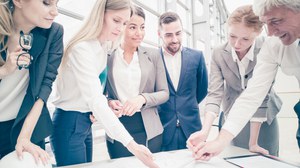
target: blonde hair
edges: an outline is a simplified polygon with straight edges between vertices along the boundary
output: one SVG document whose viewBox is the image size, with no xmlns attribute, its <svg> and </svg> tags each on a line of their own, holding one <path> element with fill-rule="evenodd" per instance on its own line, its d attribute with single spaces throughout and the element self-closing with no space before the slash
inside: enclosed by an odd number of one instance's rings
<svg viewBox="0 0 300 168">
<path fill-rule="evenodd" d="M 261 32 L 263 25 L 263 24 L 259 19 L 259 17 L 255 15 L 252 9 L 252 5 L 244 5 L 246 6 L 237 7 L 239 8 L 235 9 L 229 17 L 227 21 L 227 23 L 229 26 L 233 24 L 239 23 L 243 23 L 246 27 L 251 28 L 252 28 L 257 32 Z"/>
<path fill-rule="evenodd" d="M 0 46 L 2 46 L 2 48 L 0 48 L 0 52 L 6 49 L 7 47 L 7 45 L 5 43 L 5 37 L 11 35 L 13 30 L 13 21 L 11 12 L 9 8 L 9 0 L 0 0 Z"/>
<path fill-rule="evenodd" d="M 79 42 L 88 40 L 95 39 L 99 36 L 103 28 L 104 19 L 104 15 L 107 10 L 116 10 L 131 9 L 131 1 L 129 0 L 97 0 L 90 14 L 81 28 L 78 32 L 70 41 L 67 45 L 65 49 L 65 53 L 62 62 L 62 67 L 64 67 L 70 55 L 70 50 Z"/>
</svg>

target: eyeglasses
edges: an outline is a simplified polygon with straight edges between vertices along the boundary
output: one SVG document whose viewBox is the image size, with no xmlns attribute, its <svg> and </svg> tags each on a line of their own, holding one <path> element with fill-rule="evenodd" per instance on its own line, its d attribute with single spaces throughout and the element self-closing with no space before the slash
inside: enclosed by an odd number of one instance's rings
<svg viewBox="0 0 300 168">
<path fill-rule="evenodd" d="M 19 54 L 17 58 L 17 65 L 20 71 L 23 68 L 28 69 L 33 59 L 33 58 L 29 53 L 30 48 L 31 50 L 33 39 L 33 35 L 32 33 L 26 34 L 25 35 L 23 31 L 20 31 L 19 45 L 23 48 L 22 49 L 23 53 Z M 19 59 L 23 57 L 28 58 L 30 62 L 24 61 L 24 59 Z"/>
</svg>

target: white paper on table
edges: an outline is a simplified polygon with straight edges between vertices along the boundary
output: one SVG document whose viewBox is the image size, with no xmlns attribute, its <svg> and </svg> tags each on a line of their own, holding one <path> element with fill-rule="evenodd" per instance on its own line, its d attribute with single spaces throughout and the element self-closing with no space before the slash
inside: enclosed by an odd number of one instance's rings
<svg viewBox="0 0 300 168">
<path fill-rule="evenodd" d="M 253 155 L 252 156 L 238 157 L 225 159 L 230 162 L 238 165 L 244 168 L 268 168 L 266 167 L 275 168 L 295 168 L 297 167 L 280 161 L 263 156 L 259 155 Z"/>
<path fill-rule="evenodd" d="M 201 161 L 195 161 L 193 157 L 192 156 L 192 152 L 191 152 L 187 150 L 177 150 L 179 151 L 163 152 L 162 152 L 154 154 L 155 163 L 161 168 L 237 168 L 237 167 L 221 158 L 215 157 L 211 159 L 211 160 L 207 162 Z M 146 168 L 146 166 L 140 161 L 137 158 L 133 157 L 129 157 L 125 158 L 121 158 L 95 164 L 94 164 L 90 166 L 85 166 L 84 168 L 104 167 L 107 168 Z"/>
</svg>

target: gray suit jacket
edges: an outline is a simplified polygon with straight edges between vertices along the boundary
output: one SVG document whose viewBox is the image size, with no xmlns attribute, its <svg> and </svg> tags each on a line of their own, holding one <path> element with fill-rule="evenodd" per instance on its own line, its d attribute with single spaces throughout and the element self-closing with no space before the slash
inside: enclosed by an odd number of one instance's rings
<svg viewBox="0 0 300 168">
<path fill-rule="evenodd" d="M 209 87 L 206 106 L 206 111 L 215 112 L 217 115 L 220 111 L 220 107 L 222 102 L 222 109 L 226 117 L 231 108 L 235 101 L 243 91 L 241 87 L 241 79 L 237 63 L 233 61 L 231 50 L 231 46 L 227 43 L 214 49 L 211 60 Z M 254 117 L 267 117 L 268 124 L 270 124 L 276 116 L 276 114 L 280 111 L 282 103 L 279 97 L 275 93 L 271 87 L 269 93 L 260 107 L 254 115 Z M 252 76 L 253 70 L 256 64 L 258 54 L 263 43 L 263 39 L 257 39 L 255 44 L 254 53 L 254 60 L 249 62 L 248 68 L 244 77 L 245 79 L 246 86 L 248 81 Z"/>
<path fill-rule="evenodd" d="M 157 106 L 167 101 L 169 97 L 169 92 L 163 62 L 158 49 L 142 47 L 138 47 L 138 52 L 139 62 L 141 70 L 141 80 L 140 84 L 139 93 L 144 96 L 146 100 L 146 104 L 142 107 L 141 112 L 142 117 L 148 140 L 152 139 L 158 135 L 162 134 L 163 130 L 163 127 L 158 114 Z M 108 79 L 107 83 L 106 90 L 108 94 L 108 98 L 116 100 L 118 99 L 118 94 L 115 85 L 113 75 L 113 65 L 115 56 L 115 52 L 108 56 Z"/>
</svg>

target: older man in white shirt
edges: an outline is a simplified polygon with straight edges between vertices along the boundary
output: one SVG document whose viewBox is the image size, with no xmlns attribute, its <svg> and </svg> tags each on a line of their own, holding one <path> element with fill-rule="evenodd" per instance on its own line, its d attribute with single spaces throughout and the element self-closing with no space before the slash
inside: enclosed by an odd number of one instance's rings
<svg viewBox="0 0 300 168">
<path fill-rule="evenodd" d="M 195 159 L 208 160 L 212 157 L 220 153 L 241 130 L 259 107 L 268 91 L 277 73 L 279 66 L 285 74 L 295 76 L 300 84 L 300 48 L 299 44 L 300 32 L 300 0 L 254 0 L 253 5 L 253 9 L 256 14 L 260 16 L 261 21 L 267 24 L 268 36 L 276 36 L 267 39 L 258 56 L 257 66 L 255 67 L 252 79 L 248 83 L 247 88 L 239 98 L 237 99 L 230 112 L 226 122 L 217 138 L 213 141 L 209 142 L 197 141 L 197 138 L 193 139 L 194 143 L 188 147 L 193 150 Z M 298 106 L 296 104 L 295 109 L 296 110 Z M 299 111 L 298 113 L 297 112 L 299 118 Z"/>
</svg>

